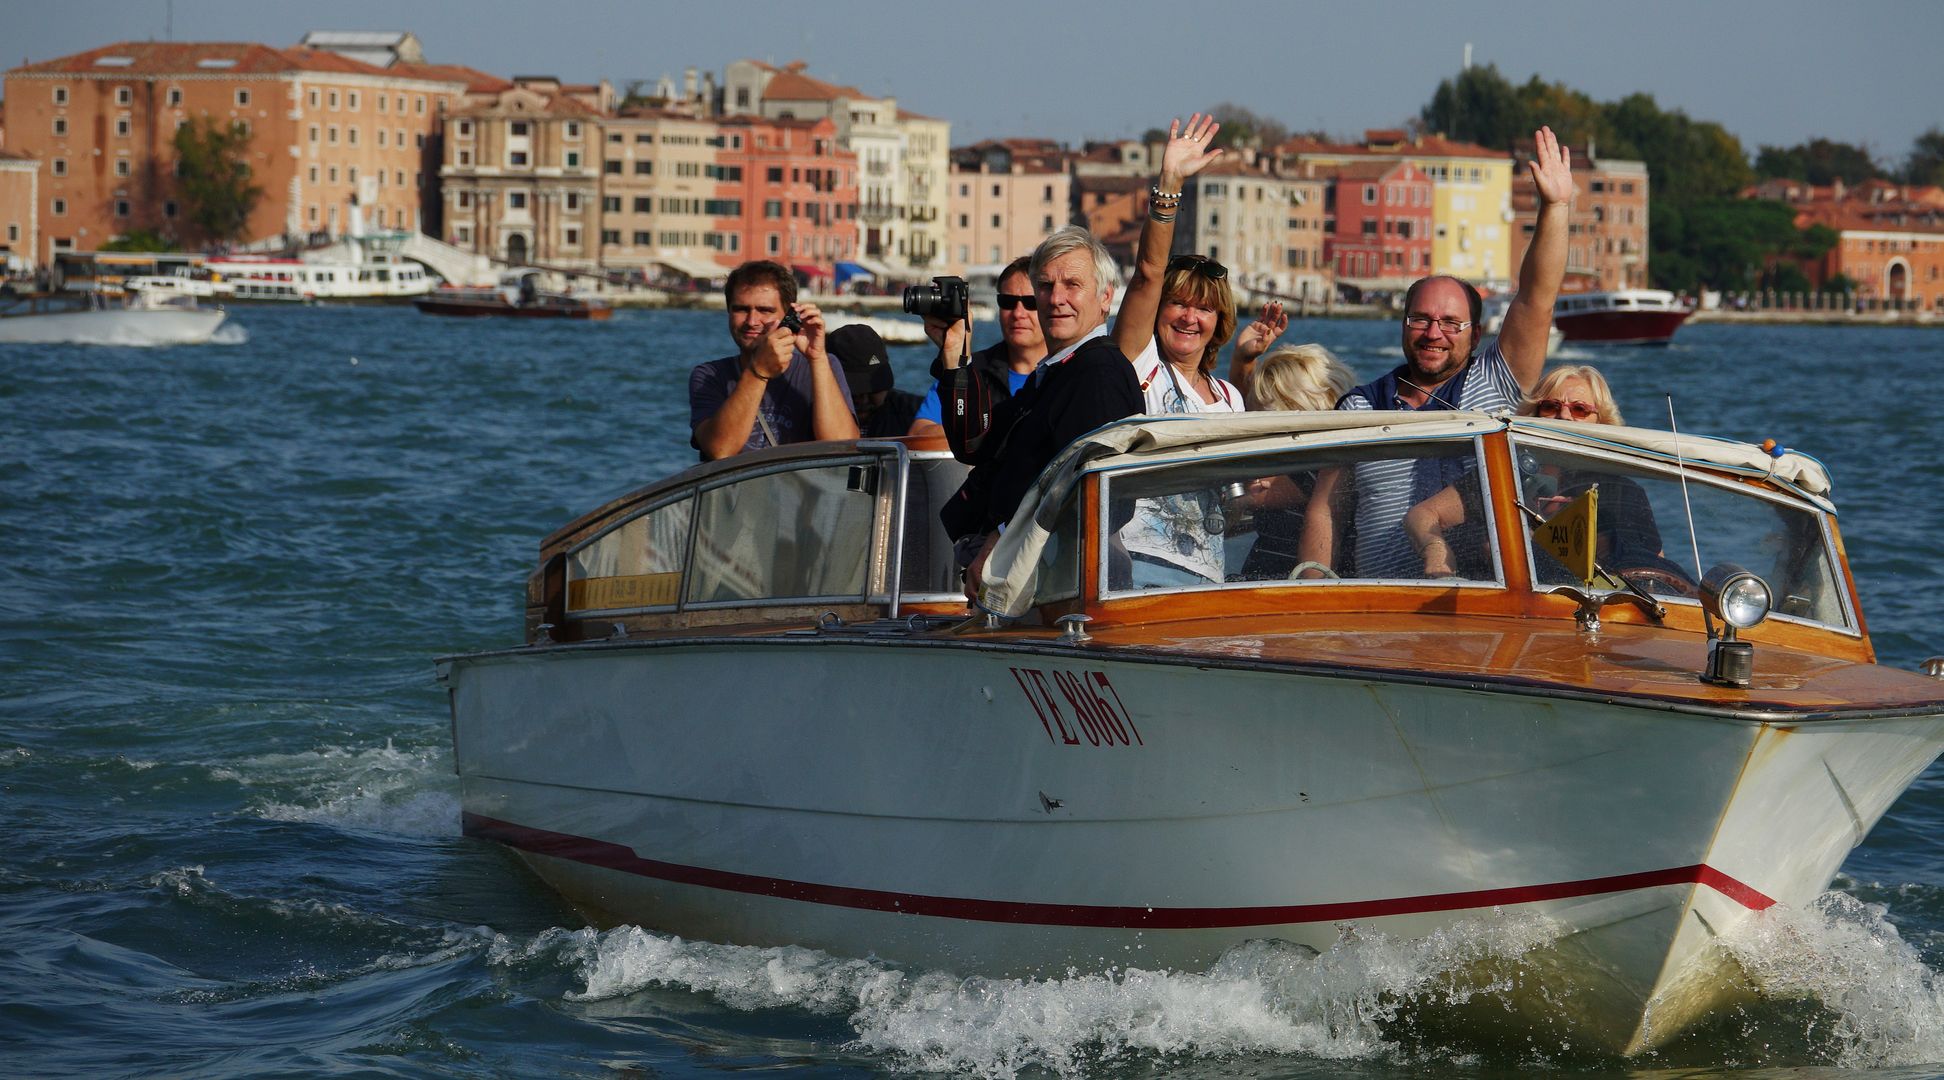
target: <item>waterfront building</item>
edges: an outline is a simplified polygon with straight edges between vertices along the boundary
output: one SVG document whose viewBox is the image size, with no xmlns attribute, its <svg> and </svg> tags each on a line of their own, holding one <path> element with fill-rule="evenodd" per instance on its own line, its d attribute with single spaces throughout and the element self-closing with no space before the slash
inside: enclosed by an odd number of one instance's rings
<svg viewBox="0 0 1944 1080">
<path fill-rule="evenodd" d="M 721 234 L 715 231 L 717 187 L 735 166 L 720 165 L 716 159 L 726 140 L 714 121 L 667 109 L 631 108 L 602 120 L 604 147 L 601 178 L 598 262 L 607 269 L 637 270 L 650 280 L 667 280 L 671 271 L 679 278 L 707 281 L 721 275 L 716 256 L 725 252 L 730 243 L 741 245 L 740 233 Z"/>
<path fill-rule="evenodd" d="M 1743 192 L 1746 196 L 1776 198 L 1795 208 L 1797 228 L 1820 224 L 1837 232 L 1837 243 L 1828 253 L 1802 267 L 1815 288 L 1840 276 L 1853 281 L 1858 305 L 1867 310 L 1884 308 L 1944 312 L 1944 189 L 1931 185 L 1905 185 L 1874 179 L 1848 188 L 1839 181 L 1822 187 L 1794 181 L 1772 180 Z"/>
<path fill-rule="evenodd" d="M 588 270 L 598 266 L 603 116 L 576 95 L 569 95 L 555 78 L 544 76 L 518 76 L 511 87 L 449 115 L 442 178 L 447 242 L 513 264 Z"/>
<path fill-rule="evenodd" d="M 1142 223 L 1149 208 L 1151 178 L 1132 174 L 1075 171 L 1071 177 L 1071 201 L 1074 208 L 1073 220 L 1083 225 L 1102 242 L 1121 266 L 1132 266 Z"/>
<path fill-rule="evenodd" d="M 1030 253 L 1047 234 L 1070 220 L 1071 179 L 1064 168 L 1063 151 L 1048 140 L 996 139 L 953 150 L 949 187 L 947 253 L 942 274 L 995 273 L 1014 258 Z"/>
<path fill-rule="evenodd" d="M 1293 138 L 1274 148 L 1273 165 L 1282 174 L 1300 173 L 1302 165 L 1333 166 L 1362 162 L 1409 162 L 1432 181 L 1430 272 L 1448 274 L 1477 282 L 1509 281 L 1516 263 L 1511 254 L 1513 210 L 1511 192 L 1514 162 L 1508 154 L 1434 134 L 1411 136 L 1401 129 L 1367 130 L 1362 143 L 1338 144 L 1302 137 Z"/>
<path fill-rule="evenodd" d="M 835 126 L 837 147 L 857 155 L 860 199 L 854 259 L 881 277 L 916 278 L 935 271 L 943 238 L 945 155 L 949 142 L 949 122 L 899 109 L 895 97 L 869 95 L 854 87 L 827 82 L 808 75 L 801 60 L 780 67 L 745 58 L 727 65 L 722 110 L 725 116 L 753 116 L 789 120 L 830 119 Z"/>
<path fill-rule="evenodd" d="M 1329 182 L 1324 204 L 1329 226 L 1326 233 L 1325 253 L 1338 282 L 1366 291 L 1401 291 L 1418 278 L 1432 272 L 1432 242 L 1433 184 L 1429 176 L 1410 161 L 1373 159 L 1332 166 L 1311 166 L 1315 177 Z"/>
<path fill-rule="evenodd" d="M 1606 290 L 1649 287 L 1648 253 L 1650 177 L 1643 161 L 1598 158 L 1594 147 L 1572 152 L 1572 169 L 1576 192 L 1569 225 L 1566 288 L 1570 290 Z M 1520 167 L 1514 179 L 1512 205 L 1517 227 L 1513 234 L 1512 267 L 1520 265 L 1534 233 L 1538 199 L 1528 171 Z M 1521 148 L 1520 161 L 1529 158 L 1532 151 L 1530 145 Z"/>
<path fill-rule="evenodd" d="M 1282 177 L 1286 198 L 1285 213 L 1284 272 L 1287 276 L 1286 296 L 1313 303 L 1326 301 L 1334 291 L 1335 275 L 1326 250 L 1331 220 L 1327 209 L 1329 182 L 1322 177 L 1303 175 Z"/>
<path fill-rule="evenodd" d="M 1175 231 L 1174 251 L 1203 254 L 1224 264 L 1238 293 L 1245 290 L 1282 297 L 1299 297 L 1305 284 L 1320 300 L 1322 287 L 1313 273 L 1302 274 L 1303 286 L 1287 264 L 1289 185 L 1260 165 L 1248 163 L 1246 154 L 1227 154 L 1186 181 Z"/>
<path fill-rule="evenodd" d="M 371 227 L 417 229 L 436 190 L 432 151 L 442 114 L 468 90 L 465 81 L 414 68 L 385 69 L 326 50 L 245 43 L 124 42 L 7 70 L 8 149 L 41 162 L 33 259 L 45 263 L 55 251 L 90 250 L 138 228 L 194 245 L 206 240 L 192 229 L 175 177 L 174 132 L 183 124 L 198 118 L 244 123 L 250 139 L 246 159 L 262 195 L 242 229 L 242 242 L 350 231 L 355 210 Z"/>
<path fill-rule="evenodd" d="M 729 267 L 750 259 L 772 259 L 790 266 L 814 288 L 825 289 L 833 283 L 835 262 L 856 260 L 859 205 L 858 155 L 838 144 L 835 119 L 826 116 L 815 120 L 771 119 L 747 114 L 722 118 L 716 160 L 719 172 L 711 205 L 713 231 L 722 235 L 722 247 L 715 253 L 718 264 Z"/>
<path fill-rule="evenodd" d="M 38 188 L 41 163 L 34 158 L 0 149 L 0 274 L 24 274 L 34 271 L 42 263 L 36 258 L 38 231 Z"/>
</svg>

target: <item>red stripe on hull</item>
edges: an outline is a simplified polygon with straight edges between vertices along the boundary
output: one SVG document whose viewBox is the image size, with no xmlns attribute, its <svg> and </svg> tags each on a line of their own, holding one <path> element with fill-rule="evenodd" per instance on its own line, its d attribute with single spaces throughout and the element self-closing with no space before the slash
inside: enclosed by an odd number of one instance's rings
<svg viewBox="0 0 1944 1080">
<path fill-rule="evenodd" d="M 851 908 L 976 921 L 1062 926 L 1149 929 L 1195 929 L 1326 922 L 1520 904 L 1680 884 L 1703 884 L 1751 910 L 1763 910 L 1775 902 L 1757 890 L 1704 864 L 1549 884 L 1325 904 L 1207 908 L 1180 908 L 1052 904 L 931 896 L 837 886 L 744 874 L 645 859 L 623 845 L 514 824 L 471 813 L 463 814 L 463 833 L 534 853 L 681 884 Z"/>
</svg>

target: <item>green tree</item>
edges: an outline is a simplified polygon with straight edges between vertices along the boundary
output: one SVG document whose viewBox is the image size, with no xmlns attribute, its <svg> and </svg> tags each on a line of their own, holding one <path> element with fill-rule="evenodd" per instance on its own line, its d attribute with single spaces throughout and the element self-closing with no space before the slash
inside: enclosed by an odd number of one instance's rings
<svg viewBox="0 0 1944 1080">
<path fill-rule="evenodd" d="M 1944 129 L 1933 127 L 1914 140 L 1903 171 L 1903 178 L 1907 183 L 1944 185 Z"/>
<path fill-rule="evenodd" d="M 1254 141 L 1256 145 L 1266 149 L 1282 142 L 1288 137 L 1288 128 L 1279 122 L 1256 113 L 1240 105 L 1225 101 L 1212 107 L 1208 112 L 1221 126 L 1212 145 L 1223 147 Z"/>
<path fill-rule="evenodd" d="M 137 228 L 99 246 L 99 250 L 106 252 L 166 252 L 180 250 L 175 242 L 148 228 Z"/>
<path fill-rule="evenodd" d="M 1499 150 L 1510 150 L 1518 140 L 1529 137 L 1536 126 L 1531 124 L 1518 91 L 1498 71 L 1495 65 L 1487 64 L 1466 69 L 1456 77 L 1442 81 L 1420 113 L 1420 120 L 1427 130 Z"/>
<path fill-rule="evenodd" d="M 248 128 L 240 120 L 222 124 L 207 116 L 184 124 L 175 131 L 174 144 L 178 163 L 177 182 L 190 226 L 207 241 L 231 241 L 243 238 L 249 217 L 264 193 L 262 188 L 251 182 L 253 173 L 246 159 L 251 138 Z"/>
<path fill-rule="evenodd" d="M 1837 179 L 1850 186 L 1885 175 L 1863 147 L 1819 137 L 1793 147 L 1761 146 L 1753 169 L 1758 177 L 1796 179 L 1817 185 L 1826 185 Z"/>
</svg>

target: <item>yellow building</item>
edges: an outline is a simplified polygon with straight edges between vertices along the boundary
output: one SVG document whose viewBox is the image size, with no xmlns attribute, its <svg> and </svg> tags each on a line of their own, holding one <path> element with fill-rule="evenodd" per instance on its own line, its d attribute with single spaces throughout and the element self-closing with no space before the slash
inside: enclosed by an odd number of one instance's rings
<svg viewBox="0 0 1944 1080">
<path fill-rule="evenodd" d="M 1284 143 L 1273 151 L 1279 168 L 1287 175 L 1300 174 L 1302 165 L 1332 166 L 1364 161 L 1408 161 L 1433 179 L 1432 272 L 1456 276 L 1476 283 L 1511 280 L 1513 158 L 1503 153 L 1436 135 L 1410 137 L 1402 130 L 1366 131 L 1363 144 L 1336 144 L 1298 138 Z"/>
</svg>

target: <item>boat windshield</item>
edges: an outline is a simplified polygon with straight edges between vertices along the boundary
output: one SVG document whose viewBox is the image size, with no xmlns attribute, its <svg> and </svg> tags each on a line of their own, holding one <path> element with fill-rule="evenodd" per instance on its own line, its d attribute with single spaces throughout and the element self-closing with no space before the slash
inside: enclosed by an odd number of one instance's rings
<svg viewBox="0 0 1944 1080">
<path fill-rule="evenodd" d="M 1479 449 L 1475 439 L 1433 442 L 1395 442 L 1219 457 L 1198 456 L 1175 463 L 1110 472 L 1104 477 L 1103 594 L 1218 587 L 1240 583 L 1374 581 L 1451 584 L 1499 584 L 1502 577 Z M 1444 534 L 1450 554 L 1448 563 L 1430 564 L 1406 528 L 1405 515 L 1419 503 L 1435 498 L 1447 509 Z"/>
<path fill-rule="evenodd" d="M 1541 445 L 1516 444 L 1521 500 L 1531 520 L 1552 518 L 1593 490 L 1594 558 L 1600 570 L 1594 584 L 1617 588 L 1621 578 L 1661 597 L 1677 601 L 1696 597 L 1696 558 L 1687 533 L 1688 516 L 1679 475 L 1675 471 Z M 1773 614 L 1847 629 L 1853 626 L 1823 513 L 1802 503 L 1769 494 L 1749 485 L 1690 474 L 1687 486 L 1701 567 L 1733 562 L 1762 578 L 1771 589 Z M 1579 577 L 1542 544 L 1530 544 L 1536 583 L 1541 587 L 1579 583 Z"/>
</svg>

